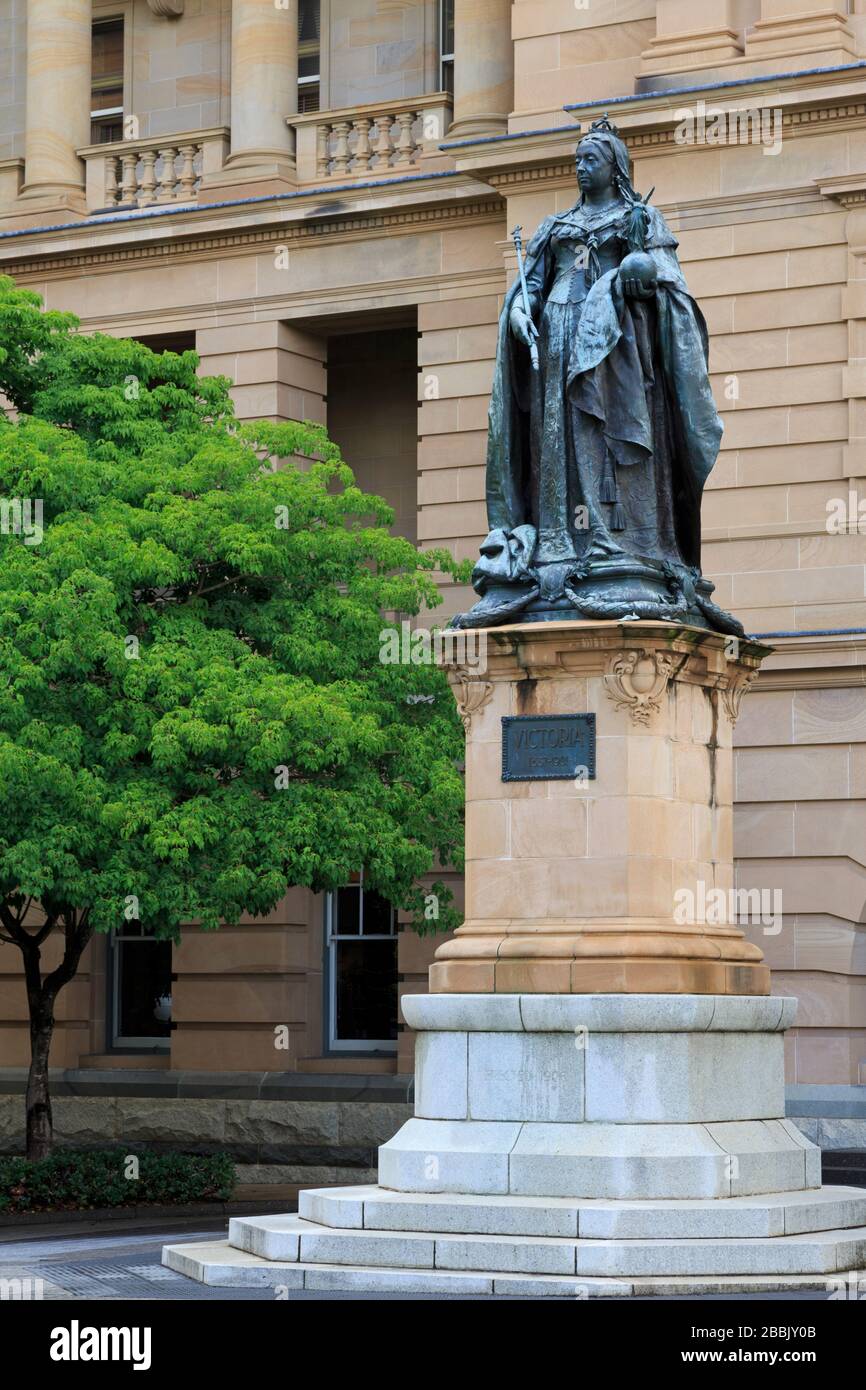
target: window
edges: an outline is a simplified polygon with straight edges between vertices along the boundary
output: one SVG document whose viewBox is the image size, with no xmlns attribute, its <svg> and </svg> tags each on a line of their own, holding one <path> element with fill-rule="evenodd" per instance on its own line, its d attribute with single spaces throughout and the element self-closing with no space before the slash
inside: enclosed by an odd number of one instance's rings
<svg viewBox="0 0 866 1390">
<path fill-rule="evenodd" d="M 156 940 L 139 922 L 129 921 L 109 936 L 109 1044 L 116 1049 L 165 1051 L 169 1048 L 172 976 L 172 941 Z"/>
<path fill-rule="evenodd" d="M 160 354 L 167 351 L 178 354 L 188 351 L 196 351 L 196 331 L 179 331 L 156 334 L 131 334 L 127 335 L 147 347 L 155 353 Z"/>
<path fill-rule="evenodd" d="M 319 111 L 320 107 L 320 36 L 321 0 L 299 0 L 298 91 L 298 113 Z"/>
<path fill-rule="evenodd" d="M 91 143 L 104 143 L 123 139 L 124 22 L 121 17 L 97 22 L 92 29 Z"/>
<path fill-rule="evenodd" d="M 350 884 L 326 897 L 327 1000 L 327 1045 L 329 1051 L 395 1052 L 397 1036 L 397 934 L 396 913 L 392 905 L 376 893 L 364 887 L 363 874 L 358 874 Z"/>
<path fill-rule="evenodd" d="M 442 91 L 447 91 L 453 95 L 454 89 L 454 8 L 455 0 L 440 0 L 440 87 Z"/>
</svg>

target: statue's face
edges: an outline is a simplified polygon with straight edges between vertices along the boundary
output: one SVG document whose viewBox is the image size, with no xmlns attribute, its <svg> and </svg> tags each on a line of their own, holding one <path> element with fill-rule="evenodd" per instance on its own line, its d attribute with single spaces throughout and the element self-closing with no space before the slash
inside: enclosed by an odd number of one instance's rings
<svg viewBox="0 0 866 1390">
<path fill-rule="evenodd" d="M 606 149 L 594 141 L 586 141 L 578 145 L 575 160 L 577 179 L 581 192 L 600 192 L 613 187 L 612 171 L 613 167 L 612 161 Z"/>
</svg>

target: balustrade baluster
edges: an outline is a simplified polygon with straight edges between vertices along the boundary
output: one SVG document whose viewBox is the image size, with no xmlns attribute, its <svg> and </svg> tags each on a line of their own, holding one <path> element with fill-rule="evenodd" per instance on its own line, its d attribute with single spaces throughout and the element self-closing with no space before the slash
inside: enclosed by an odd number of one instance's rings
<svg viewBox="0 0 866 1390">
<path fill-rule="evenodd" d="M 159 155 L 162 165 L 159 180 L 159 186 L 157 196 L 157 203 L 165 203 L 173 201 L 175 197 L 176 176 L 175 165 L 178 150 L 174 147 L 166 147 L 159 150 Z"/>
<path fill-rule="evenodd" d="M 400 130 L 396 144 L 396 165 L 402 168 L 411 165 L 415 146 L 415 142 L 411 131 L 415 120 L 415 112 L 402 112 L 397 114 L 397 123 Z"/>
<path fill-rule="evenodd" d="M 323 123 L 317 126 L 317 177 L 326 178 L 329 173 L 331 128 L 330 124 Z"/>
<path fill-rule="evenodd" d="M 130 152 L 122 155 L 122 176 L 121 201 L 124 205 L 137 206 L 138 187 L 137 168 L 139 157 L 138 152 Z"/>
<path fill-rule="evenodd" d="M 369 135 L 372 124 L 371 118 L 359 118 L 352 123 L 357 135 L 357 139 L 354 152 L 354 171 L 359 174 L 369 172 L 372 152 Z"/>
<path fill-rule="evenodd" d="M 351 128 L 349 122 L 337 122 L 333 127 L 336 138 L 336 146 L 333 158 L 332 174 L 336 176 L 347 174 L 350 155 L 348 139 Z"/>
<path fill-rule="evenodd" d="M 372 167 L 378 171 L 384 170 L 390 167 L 393 148 L 391 138 L 391 133 L 393 118 L 390 114 L 375 117 L 374 122 L 377 134 Z"/>
<path fill-rule="evenodd" d="M 118 178 L 120 163 L 119 158 L 115 156 L 108 156 L 105 160 L 104 170 L 105 176 L 104 192 L 106 205 L 110 207 L 117 204 L 119 195 Z"/>
<path fill-rule="evenodd" d="M 142 151 L 141 159 L 143 167 L 140 185 L 139 206 L 149 206 L 155 202 L 157 183 L 155 169 L 157 154 L 155 149 Z"/>
<path fill-rule="evenodd" d="M 422 110 L 414 113 L 413 124 L 410 130 L 413 141 L 413 151 L 412 158 L 414 163 L 417 163 L 425 148 L 425 117 L 426 113 Z M 417 126 L 418 134 L 413 133 Z"/>
<path fill-rule="evenodd" d="M 193 199 L 195 195 L 195 188 L 197 180 L 197 175 L 195 169 L 195 159 L 200 148 L 197 144 L 187 144 L 179 148 L 182 164 L 179 179 L 181 190 L 181 197 L 184 201 Z"/>
</svg>

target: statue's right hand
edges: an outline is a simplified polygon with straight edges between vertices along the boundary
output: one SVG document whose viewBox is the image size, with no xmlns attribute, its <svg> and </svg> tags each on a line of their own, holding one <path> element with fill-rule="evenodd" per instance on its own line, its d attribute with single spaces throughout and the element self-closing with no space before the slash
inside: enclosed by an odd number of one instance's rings
<svg viewBox="0 0 866 1390">
<path fill-rule="evenodd" d="M 528 347 L 532 346 L 538 337 L 538 330 L 531 317 L 529 317 L 521 307 L 516 306 L 511 310 L 510 321 L 511 330 L 515 337 Z"/>
</svg>

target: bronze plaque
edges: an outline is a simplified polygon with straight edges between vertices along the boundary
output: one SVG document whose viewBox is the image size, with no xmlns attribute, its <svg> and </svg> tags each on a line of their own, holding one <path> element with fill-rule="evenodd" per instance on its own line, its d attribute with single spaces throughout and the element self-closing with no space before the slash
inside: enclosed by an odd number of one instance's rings
<svg viewBox="0 0 866 1390">
<path fill-rule="evenodd" d="M 579 777 L 595 779 L 595 713 L 568 715 L 512 716 L 502 717 L 502 781 L 575 779 Z"/>
</svg>

